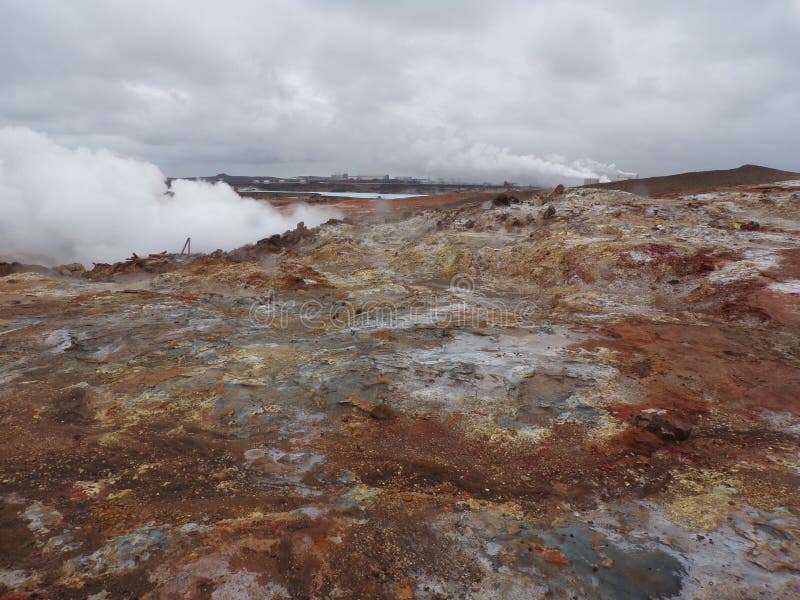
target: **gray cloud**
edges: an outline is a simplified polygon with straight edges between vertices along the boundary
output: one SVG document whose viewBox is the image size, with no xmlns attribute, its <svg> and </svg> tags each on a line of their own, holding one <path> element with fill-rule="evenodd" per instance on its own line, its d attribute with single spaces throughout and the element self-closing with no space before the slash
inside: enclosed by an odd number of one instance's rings
<svg viewBox="0 0 800 600">
<path fill-rule="evenodd" d="M 609 163 L 645 175 L 693 169 L 729 167 L 748 162 L 799 170 L 797 132 L 800 128 L 800 10 L 795 0 L 776 0 L 756 4 L 742 0 L 661 3 L 624 0 L 558 2 L 554 0 L 524 1 L 380 2 L 304 0 L 114 3 L 97 0 L 68 3 L 39 0 L 10 0 L 3 3 L 0 42 L 0 125 L 22 125 L 46 132 L 62 144 L 101 147 L 158 164 L 167 173 L 180 176 L 220 172 L 292 175 L 303 172 L 354 171 L 552 182 L 571 171 L 604 170 Z"/>
</svg>

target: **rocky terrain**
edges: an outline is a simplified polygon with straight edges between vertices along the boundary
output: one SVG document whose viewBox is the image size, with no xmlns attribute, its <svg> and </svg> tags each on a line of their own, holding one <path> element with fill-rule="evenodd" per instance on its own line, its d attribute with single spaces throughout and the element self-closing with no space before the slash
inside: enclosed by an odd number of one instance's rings
<svg viewBox="0 0 800 600">
<path fill-rule="evenodd" d="M 347 219 L 271 237 L 239 250 L 204 256 L 151 255 L 81 273 L 78 267 L 38 272 L 8 266 L 0 279 L 0 598 L 214 598 L 474 598 L 798 598 L 800 586 L 800 181 L 656 198 L 590 188 L 539 194 L 467 195 L 444 206 L 407 206 L 405 211 L 352 211 Z"/>
</svg>

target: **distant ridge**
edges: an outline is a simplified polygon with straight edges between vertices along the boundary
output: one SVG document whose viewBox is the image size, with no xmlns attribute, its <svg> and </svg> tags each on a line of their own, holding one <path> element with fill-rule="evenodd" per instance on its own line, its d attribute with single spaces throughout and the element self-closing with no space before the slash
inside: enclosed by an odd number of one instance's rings
<svg viewBox="0 0 800 600">
<path fill-rule="evenodd" d="M 800 173 L 784 171 L 756 165 L 747 164 L 734 169 L 691 172 L 673 175 L 632 180 L 619 181 L 602 184 L 596 184 L 585 187 L 590 187 L 621 190 L 647 196 L 669 194 L 677 194 L 696 193 L 713 190 L 721 187 L 764 184 L 795 179 L 800 180 Z"/>
</svg>

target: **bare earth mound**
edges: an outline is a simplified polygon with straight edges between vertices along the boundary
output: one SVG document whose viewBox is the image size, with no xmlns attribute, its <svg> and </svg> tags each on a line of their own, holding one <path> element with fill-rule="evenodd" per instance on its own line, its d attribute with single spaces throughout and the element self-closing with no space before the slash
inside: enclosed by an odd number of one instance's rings
<svg viewBox="0 0 800 600">
<path fill-rule="evenodd" d="M 763 184 L 784 181 L 800 179 L 800 173 L 790 172 L 754 165 L 744 165 L 735 169 L 692 172 L 667 176 L 623 181 L 592 185 L 591 187 L 620 190 L 638 194 L 644 196 L 653 196 L 669 194 L 694 193 L 709 191 L 722 187 Z"/>
</svg>

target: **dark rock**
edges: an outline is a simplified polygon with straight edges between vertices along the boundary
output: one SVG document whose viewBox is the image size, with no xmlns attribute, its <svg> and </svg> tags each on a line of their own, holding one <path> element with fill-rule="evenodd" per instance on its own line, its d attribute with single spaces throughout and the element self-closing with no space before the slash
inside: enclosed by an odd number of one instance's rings
<svg viewBox="0 0 800 600">
<path fill-rule="evenodd" d="M 558 184 L 554 189 L 547 197 L 546 201 L 549 201 L 564 195 L 565 193 L 565 188 L 562 184 Z"/>
<path fill-rule="evenodd" d="M 492 201 L 492 205 L 496 207 L 501 206 L 509 206 L 510 202 L 506 194 L 500 194 Z"/>
<path fill-rule="evenodd" d="M 258 240 L 255 245 L 247 245 L 227 253 L 227 259 L 232 262 L 240 262 L 254 258 L 266 252 L 276 252 L 286 247 L 295 246 L 306 240 L 314 239 L 315 233 L 315 229 L 310 229 L 305 226 L 304 222 L 299 222 L 294 230 L 288 230 L 281 234 L 277 234 Z"/>
<path fill-rule="evenodd" d="M 509 206 L 512 204 L 519 204 L 520 202 L 519 198 L 511 194 L 506 193 L 502 193 L 496 196 L 492 202 L 492 205 L 496 207 L 505 206 Z"/>
<path fill-rule="evenodd" d="M 689 438 L 693 428 L 692 424 L 679 416 L 664 410 L 649 409 L 643 411 L 634 418 L 634 424 L 638 427 L 655 435 L 659 438 L 665 441 L 684 441 Z"/>
<path fill-rule="evenodd" d="M 758 231 L 761 227 L 759 223 L 755 221 L 750 221 L 745 223 L 740 226 L 740 229 L 744 231 Z"/>
<path fill-rule="evenodd" d="M 549 220 L 555 217 L 556 212 L 555 208 L 551 205 L 547 207 L 547 208 L 542 214 L 542 218 L 545 220 Z"/>
</svg>

